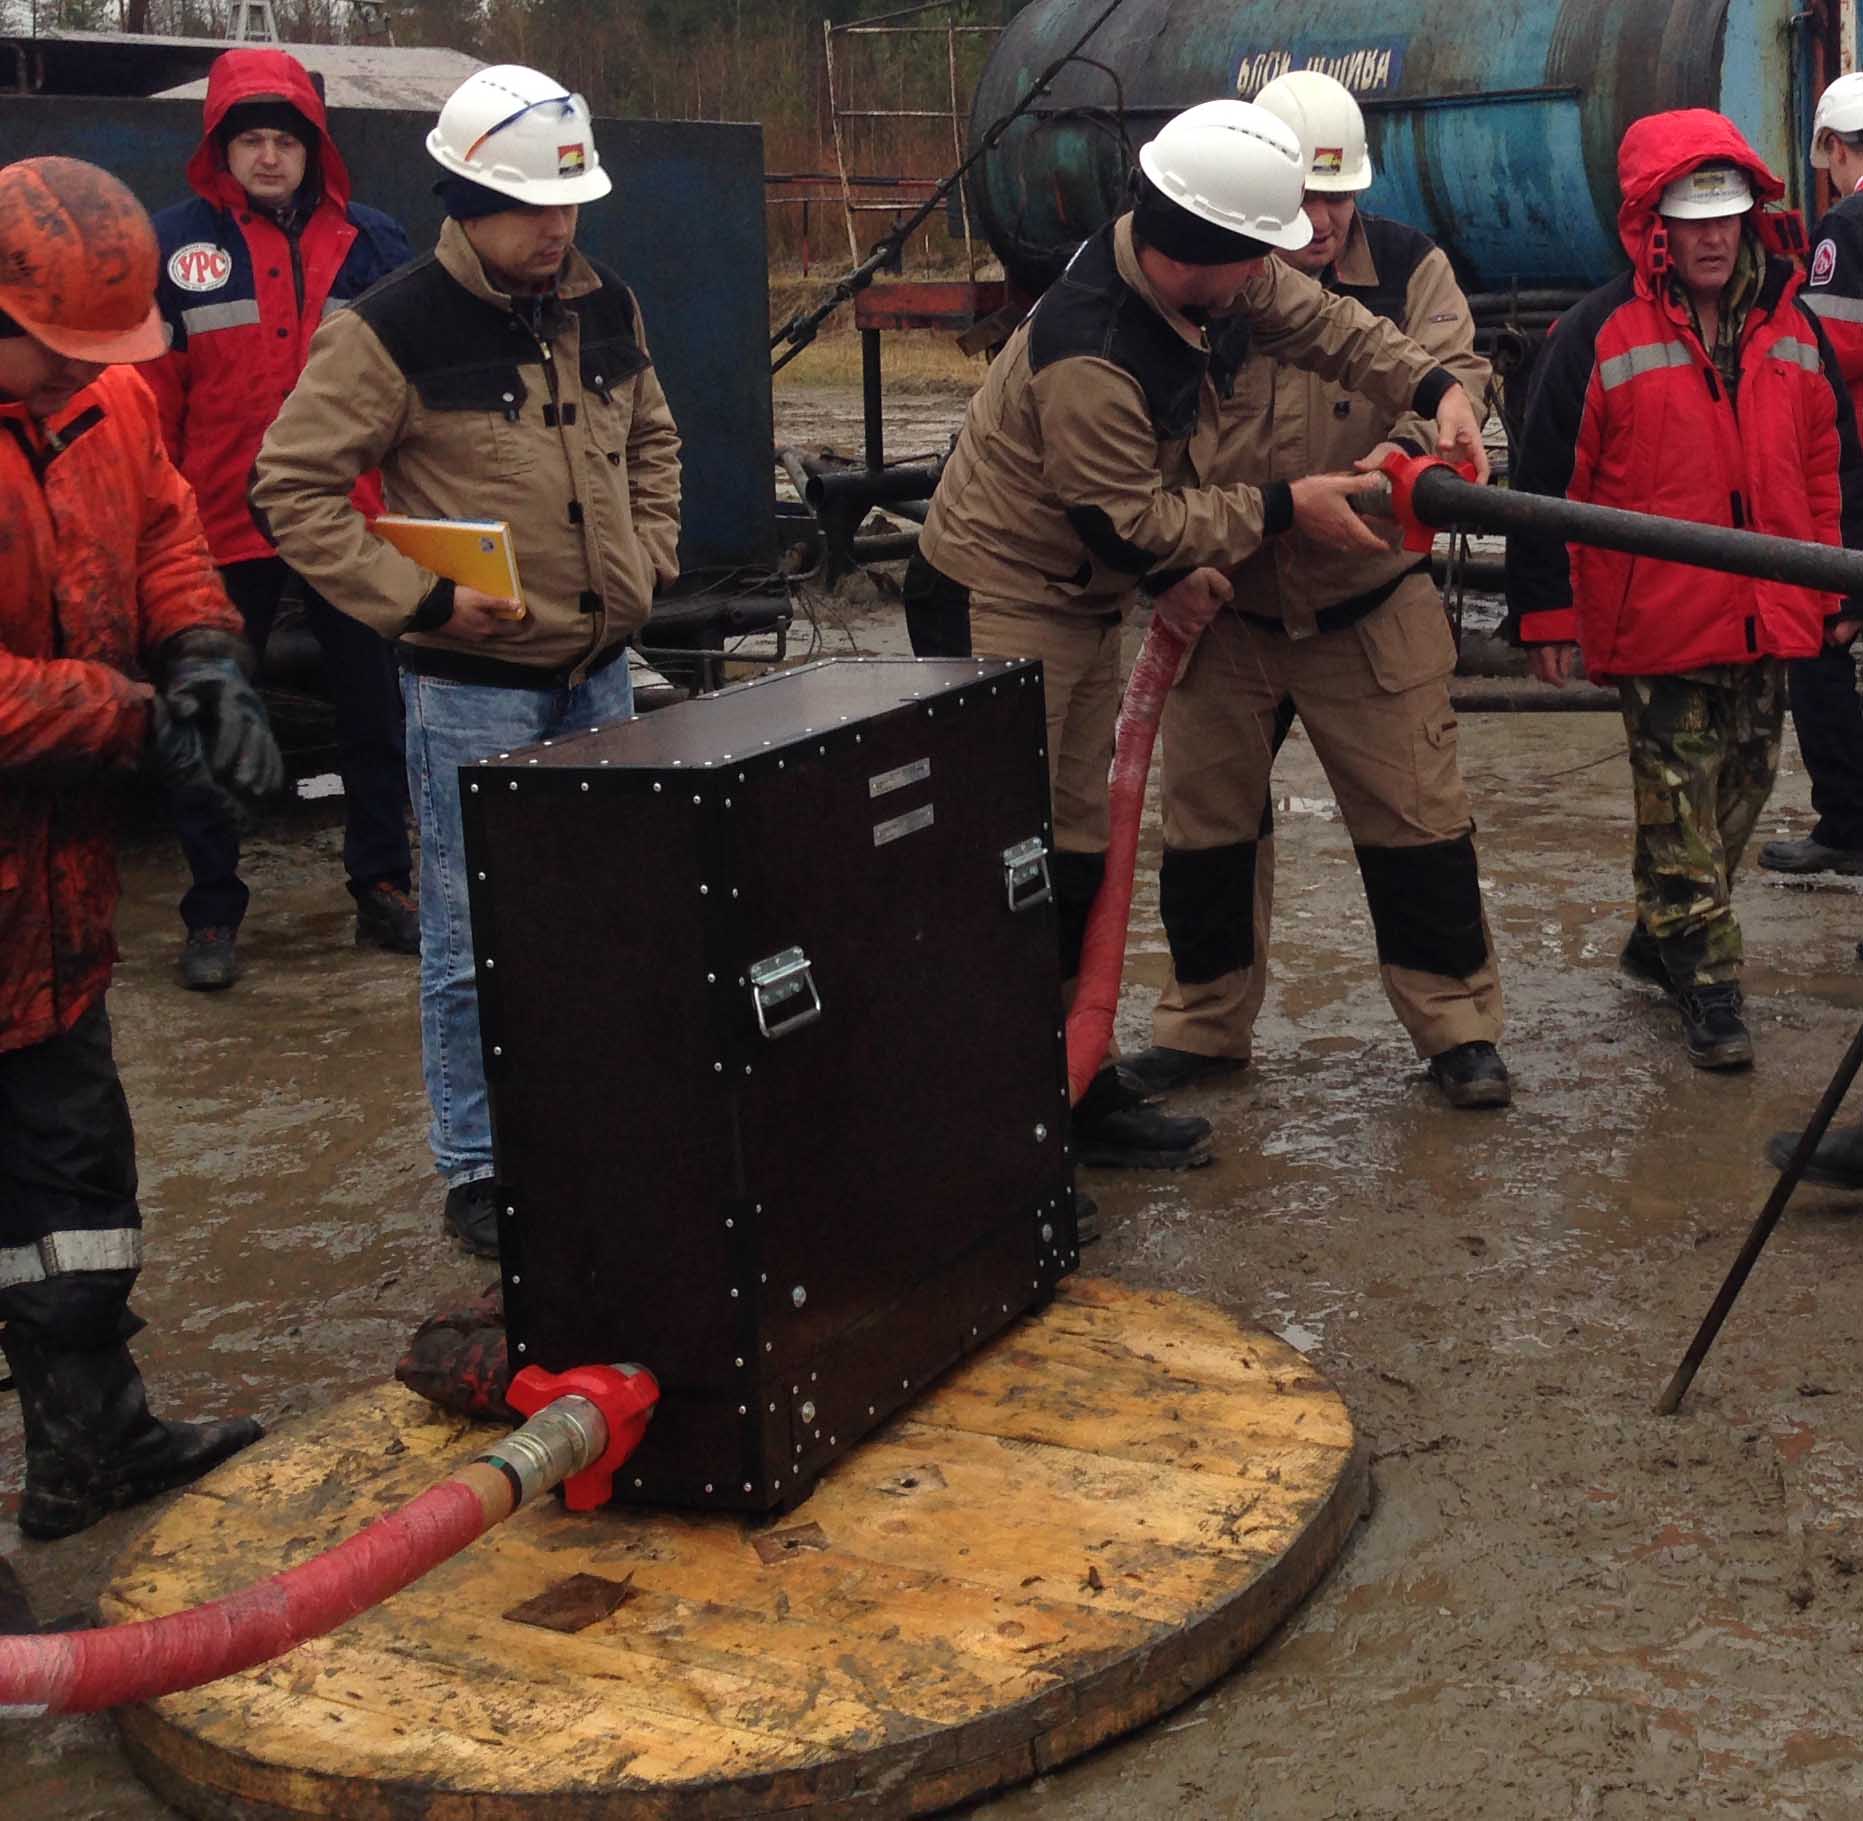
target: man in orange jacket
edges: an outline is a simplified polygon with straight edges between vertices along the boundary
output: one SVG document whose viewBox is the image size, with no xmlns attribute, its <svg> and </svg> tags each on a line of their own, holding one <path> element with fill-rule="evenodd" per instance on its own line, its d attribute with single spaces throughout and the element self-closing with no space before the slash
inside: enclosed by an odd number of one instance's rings
<svg viewBox="0 0 1863 1821">
<path fill-rule="evenodd" d="M 34 158 L 0 169 L 0 478 L 9 534 L 0 541 L 0 1321 L 0 1342 L 20 1395 L 27 1459 L 19 1526 L 29 1537 L 67 1536 L 114 1510 L 191 1481 L 261 1434 L 250 1418 L 193 1426 L 152 1416 L 127 1342 L 140 1327 L 127 1302 L 143 1256 L 132 1125 L 114 1060 L 104 1000 L 115 957 L 115 801 L 127 776 L 145 766 L 186 799 L 217 799 L 226 786 L 257 796 L 281 783 L 283 764 L 249 680 L 239 620 L 216 577 L 190 490 L 165 456 L 152 394 L 128 364 L 160 356 L 166 341 L 153 302 L 159 256 L 149 217 L 115 177 L 74 159 Z"/>
</svg>

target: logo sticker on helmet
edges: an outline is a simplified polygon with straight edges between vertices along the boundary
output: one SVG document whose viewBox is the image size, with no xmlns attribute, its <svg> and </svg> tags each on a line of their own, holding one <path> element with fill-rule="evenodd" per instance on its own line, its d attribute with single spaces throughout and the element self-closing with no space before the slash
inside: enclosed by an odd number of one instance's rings
<svg viewBox="0 0 1863 1821">
<path fill-rule="evenodd" d="M 558 170 L 559 177 L 572 177 L 584 174 L 586 167 L 585 146 L 581 143 L 557 146 Z"/>
<path fill-rule="evenodd" d="M 1833 239 L 1827 238 L 1819 243 L 1813 256 L 1808 283 L 1812 286 L 1821 286 L 1829 283 L 1834 275 L 1837 261 L 1837 249 Z"/>
<path fill-rule="evenodd" d="M 209 242 L 194 242 L 180 248 L 169 258 L 167 270 L 171 281 L 183 290 L 196 293 L 218 289 L 226 284 L 232 272 L 232 258 L 226 250 Z"/>
<path fill-rule="evenodd" d="M 1340 147 L 1316 147 L 1313 154 L 1311 169 L 1313 176 L 1340 176 L 1344 171 L 1344 149 Z"/>
</svg>

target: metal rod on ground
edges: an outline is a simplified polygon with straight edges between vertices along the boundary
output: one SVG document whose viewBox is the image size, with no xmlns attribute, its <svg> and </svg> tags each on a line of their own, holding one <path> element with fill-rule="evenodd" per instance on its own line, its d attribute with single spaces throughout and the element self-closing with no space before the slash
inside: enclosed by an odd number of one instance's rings
<svg viewBox="0 0 1863 1821">
<path fill-rule="evenodd" d="M 1863 1026 L 1857 1032 L 1772 1191 L 1684 1357 L 1655 1407 L 1658 1414 L 1675 1414 L 1816 1149 L 1863 1063 Z"/>
<path fill-rule="evenodd" d="M 1435 464 L 1417 473 L 1411 502 L 1417 518 L 1430 528 L 1466 527 L 1484 531 L 1527 531 L 1596 547 L 1655 557 L 1713 570 L 1800 585 L 1845 596 L 1863 594 L 1863 552 L 1567 500 L 1562 497 L 1487 487 L 1463 479 L 1445 464 Z"/>
</svg>

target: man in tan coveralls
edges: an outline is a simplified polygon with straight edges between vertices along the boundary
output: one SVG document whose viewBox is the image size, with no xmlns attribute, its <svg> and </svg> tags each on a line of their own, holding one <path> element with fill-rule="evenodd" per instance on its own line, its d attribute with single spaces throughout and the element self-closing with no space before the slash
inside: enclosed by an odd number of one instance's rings
<svg viewBox="0 0 1863 1821">
<path fill-rule="evenodd" d="M 1264 988 L 1274 853 L 1268 807 L 1273 757 L 1296 712 L 1325 770 L 1360 862 L 1386 995 L 1449 1104 L 1463 1108 L 1507 1105 L 1512 1087 L 1495 1045 L 1503 1029 L 1500 985 L 1481 900 L 1470 805 L 1458 768 L 1456 721 L 1446 690 L 1456 652 L 1427 557 L 1403 550 L 1324 548 L 1299 529 L 1264 546 L 1230 574 L 1235 601 L 1208 626 L 1164 712 L 1164 853 L 1159 893 L 1174 969 L 1153 1013 L 1154 1044 L 1128 1065 L 1160 1093 L 1245 1065 Z M 1318 71 L 1295 71 L 1267 85 L 1257 100 L 1298 131 L 1311 156 L 1305 207 L 1315 234 L 1282 259 L 1400 326 L 1480 401 L 1490 370 L 1474 351 L 1474 321 L 1445 255 L 1416 230 L 1359 211 L 1353 198 L 1373 181 L 1361 111 L 1344 86 Z M 1209 479 L 1263 485 L 1348 466 L 1393 442 L 1419 454 L 1432 439 L 1413 413 L 1396 413 L 1323 376 L 1291 369 L 1258 352 L 1248 356 L 1221 411 L 1220 444 Z"/>
<path fill-rule="evenodd" d="M 907 585 L 908 600 L 966 600 L 978 654 L 1039 657 L 1044 663 L 1054 817 L 1052 875 L 1060 912 L 1063 978 L 1075 974 L 1086 917 L 1101 879 L 1108 836 L 1107 780 L 1118 703 L 1120 622 L 1136 590 L 1145 589 L 1167 616 L 1229 593 L 1220 571 L 1295 528 L 1315 544 L 1383 548 L 1349 508 L 1362 476 L 1309 476 L 1293 482 L 1211 484 L 1219 438 L 1219 408 L 1236 370 L 1214 352 L 1204 324 L 1217 315 L 1245 318 L 1257 349 L 1363 390 L 1389 412 L 1436 416 L 1437 446 L 1482 466 L 1478 420 L 1456 377 L 1394 327 L 1267 255 L 1306 244 L 1312 229 L 1300 207 L 1307 165 L 1295 133 L 1267 111 L 1240 101 L 1215 101 L 1176 115 L 1142 151 L 1137 206 L 1088 240 L 993 363 L 944 472 Z M 1207 1122 L 1164 1116 L 1129 1071 L 1107 1068 L 1074 1111 L 1079 1162 L 1177 1167 L 1206 1157 Z"/>
</svg>

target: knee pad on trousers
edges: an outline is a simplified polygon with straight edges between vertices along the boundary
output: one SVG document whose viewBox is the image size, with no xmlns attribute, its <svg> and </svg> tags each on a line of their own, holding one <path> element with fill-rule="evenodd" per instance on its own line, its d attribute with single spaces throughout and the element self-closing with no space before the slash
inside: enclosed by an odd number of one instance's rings
<svg viewBox="0 0 1863 1821">
<path fill-rule="evenodd" d="M 1258 843 L 1248 842 L 1207 849 L 1165 849 L 1160 870 L 1160 910 L 1177 979 L 1184 984 L 1204 983 L 1254 964 L 1254 898 Z"/>
<path fill-rule="evenodd" d="M 1464 979 L 1478 971 L 1489 957 L 1483 925 L 1478 868 L 1471 834 L 1450 841 L 1410 847 L 1356 847 L 1381 964 Z"/>
<path fill-rule="evenodd" d="M 1051 884 L 1057 911 L 1057 925 L 1062 981 L 1068 981 L 1078 975 L 1087 922 L 1105 874 L 1105 853 L 1084 853 L 1056 850 L 1049 858 Z"/>
</svg>

